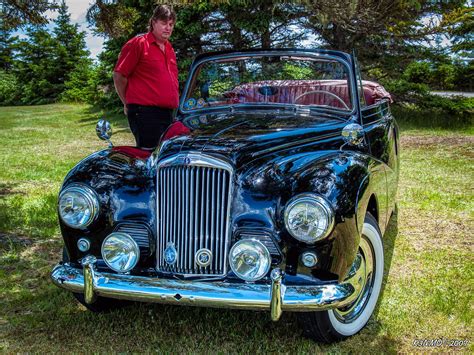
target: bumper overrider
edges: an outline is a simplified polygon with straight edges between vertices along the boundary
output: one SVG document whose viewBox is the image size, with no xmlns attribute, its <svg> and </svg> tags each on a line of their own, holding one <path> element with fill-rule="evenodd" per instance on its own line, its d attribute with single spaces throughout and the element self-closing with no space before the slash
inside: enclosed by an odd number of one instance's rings
<svg viewBox="0 0 474 355">
<path fill-rule="evenodd" d="M 315 311 L 343 307 L 355 301 L 359 295 L 365 279 L 365 263 L 363 258 L 358 255 L 345 281 L 339 283 L 335 282 L 329 284 L 304 286 L 284 285 L 284 273 L 279 269 L 273 269 L 271 273 L 271 284 L 241 283 L 232 283 L 224 281 L 193 281 L 137 276 L 122 274 L 98 272 L 95 265 L 97 259 L 92 256 L 85 257 L 82 261 L 83 269 L 76 268 L 66 263 L 56 265 L 51 273 L 52 282 L 57 286 L 76 293 L 84 293 L 85 302 L 92 304 L 97 296 L 134 301 L 151 302 L 180 305 L 255 310 L 270 310 L 272 320 L 278 320 L 283 311 Z"/>
</svg>

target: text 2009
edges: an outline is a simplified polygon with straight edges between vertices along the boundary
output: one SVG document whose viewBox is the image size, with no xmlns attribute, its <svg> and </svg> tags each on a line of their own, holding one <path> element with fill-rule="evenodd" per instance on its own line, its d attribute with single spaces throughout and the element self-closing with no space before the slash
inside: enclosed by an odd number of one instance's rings
<svg viewBox="0 0 474 355">
<path fill-rule="evenodd" d="M 436 339 L 414 339 L 413 342 L 413 346 L 420 347 L 439 347 L 443 346 L 450 347 L 461 347 L 466 346 L 469 344 L 469 340 L 465 339 L 451 339 L 440 338 Z"/>
</svg>

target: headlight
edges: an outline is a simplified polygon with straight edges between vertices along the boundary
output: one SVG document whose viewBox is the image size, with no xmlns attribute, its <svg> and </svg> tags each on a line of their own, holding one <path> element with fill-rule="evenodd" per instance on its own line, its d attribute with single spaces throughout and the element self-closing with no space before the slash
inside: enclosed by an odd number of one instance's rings
<svg viewBox="0 0 474 355">
<path fill-rule="evenodd" d="M 113 270 L 120 273 L 124 273 L 129 271 L 135 267 L 139 259 L 140 251 L 137 243 L 131 236 L 125 233 L 116 232 L 109 235 L 103 240 L 101 251 L 102 257 L 106 264 Z"/>
<path fill-rule="evenodd" d="M 255 281 L 264 277 L 269 271 L 271 263 L 271 256 L 268 250 L 260 241 L 253 239 L 246 239 L 238 241 L 234 244 L 230 251 L 229 260 L 231 268 L 236 275 L 240 278 L 247 281 Z"/>
<path fill-rule="evenodd" d="M 95 192 L 90 188 L 84 185 L 77 184 L 65 188 L 60 194 L 58 203 L 59 211 L 59 215 L 65 224 L 73 228 L 83 229 L 92 223 L 96 217 L 99 211 L 99 203 Z"/>
<path fill-rule="evenodd" d="M 324 238 L 331 232 L 334 224 L 334 215 L 331 207 L 327 201 L 321 197 L 313 194 L 308 193 L 299 195 L 292 199 L 288 204 L 286 208 L 284 217 L 285 221 L 285 225 L 290 234 L 296 239 L 306 243 L 311 244 Z"/>
</svg>

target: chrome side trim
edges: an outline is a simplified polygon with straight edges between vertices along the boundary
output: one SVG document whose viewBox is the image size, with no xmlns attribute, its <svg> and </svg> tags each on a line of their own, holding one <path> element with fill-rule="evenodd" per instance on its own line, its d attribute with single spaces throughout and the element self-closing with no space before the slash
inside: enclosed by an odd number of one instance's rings
<svg viewBox="0 0 474 355">
<path fill-rule="evenodd" d="M 214 282 L 210 281 L 206 282 L 155 278 L 109 273 L 101 273 L 95 270 L 95 263 L 87 263 L 86 268 L 91 278 L 84 282 L 84 273 L 82 269 L 74 268 L 67 264 L 59 264 L 52 270 L 51 277 L 54 284 L 69 291 L 80 293 L 89 292 L 88 299 L 98 296 L 136 301 L 162 303 L 178 305 L 213 307 L 271 311 L 273 320 L 278 318 L 282 311 L 313 311 L 343 307 L 355 301 L 361 290 L 360 280 L 365 272 L 365 266 L 363 258 L 357 258 L 348 277 L 344 282 L 320 285 L 294 286 L 284 285 L 284 276 L 280 273 L 274 272 L 273 285 L 269 284 L 234 283 L 219 281 Z"/>
</svg>

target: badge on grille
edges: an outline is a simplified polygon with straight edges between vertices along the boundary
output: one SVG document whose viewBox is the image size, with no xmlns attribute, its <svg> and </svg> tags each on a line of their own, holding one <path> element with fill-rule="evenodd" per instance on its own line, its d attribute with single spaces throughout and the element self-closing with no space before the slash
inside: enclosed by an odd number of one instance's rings
<svg viewBox="0 0 474 355">
<path fill-rule="evenodd" d="M 174 243 L 168 243 L 168 244 L 164 252 L 164 258 L 167 264 L 171 265 L 175 263 L 177 259 L 177 251 L 174 245 Z"/>
<path fill-rule="evenodd" d="M 189 165 L 191 163 L 191 159 L 187 156 L 180 156 L 176 158 L 174 162 L 175 165 Z"/>
<path fill-rule="evenodd" d="M 211 262 L 212 260 L 212 253 L 209 249 L 203 248 L 199 250 L 198 250 L 195 255 L 195 263 L 199 266 L 204 267 L 208 266 Z"/>
</svg>

